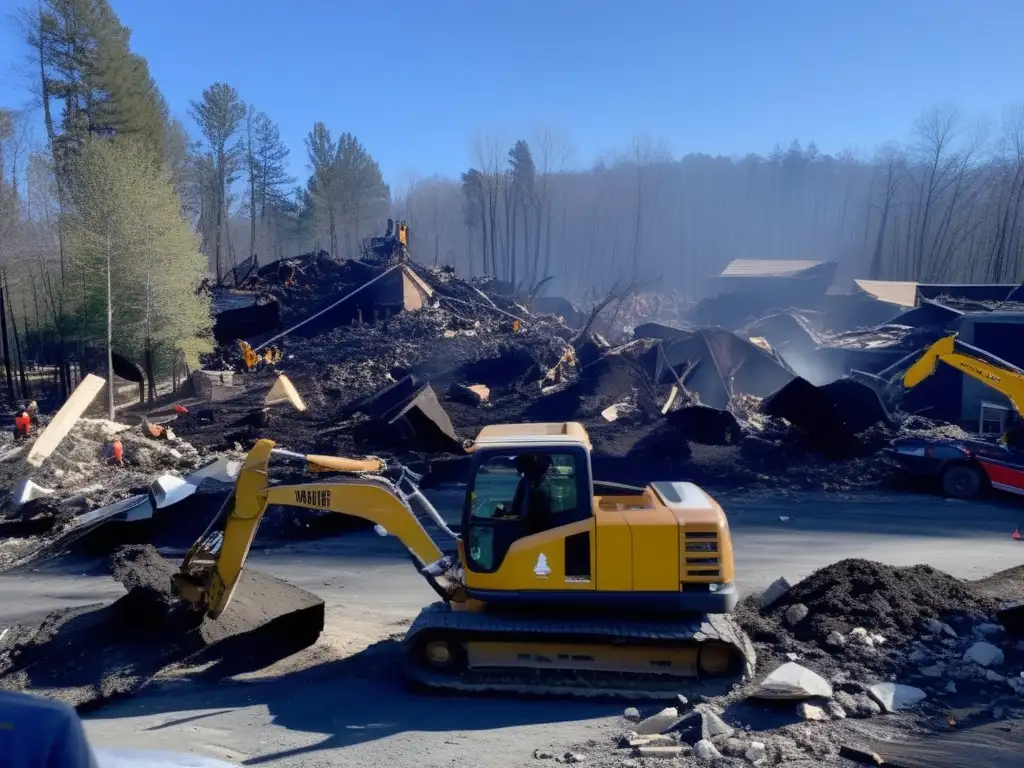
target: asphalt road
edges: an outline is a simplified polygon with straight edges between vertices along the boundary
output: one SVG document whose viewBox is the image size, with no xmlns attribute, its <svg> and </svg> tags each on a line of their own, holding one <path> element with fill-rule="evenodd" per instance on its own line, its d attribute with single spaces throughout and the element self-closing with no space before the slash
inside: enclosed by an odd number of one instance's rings
<svg viewBox="0 0 1024 768">
<path fill-rule="evenodd" d="M 251 553 L 250 564 L 323 596 L 327 604 L 327 625 L 321 642 L 301 658 L 289 660 L 259 677 L 215 685 L 171 680 L 146 695 L 105 707 L 87 718 L 86 729 L 96 745 L 193 751 L 246 764 L 302 767 L 387 765 L 401 768 L 463 765 L 502 768 L 533 763 L 532 751 L 603 736 L 616 727 L 616 705 L 419 696 L 403 690 L 393 643 L 385 639 L 399 633 L 433 594 L 412 567 L 397 541 L 360 532 L 340 538 L 286 545 Z M 725 503 L 732 525 L 740 589 L 744 592 L 761 589 L 780 575 L 794 581 L 824 565 L 846 557 L 864 557 L 896 565 L 927 563 L 963 578 L 980 578 L 1024 561 L 1024 545 L 1011 539 L 1012 530 L 1024 520 L 1024 510 L 1007 505 L 970 504 L 919 495 L 859 500 L 787 495 L 782 499 L 740 499 Z M 122 589 L 109 578 L 96 574 L 96 563 L 53 563 L 34 572 L 0 575 L 0 625 L 54 608 L 117 598 Z"/>
</svg>

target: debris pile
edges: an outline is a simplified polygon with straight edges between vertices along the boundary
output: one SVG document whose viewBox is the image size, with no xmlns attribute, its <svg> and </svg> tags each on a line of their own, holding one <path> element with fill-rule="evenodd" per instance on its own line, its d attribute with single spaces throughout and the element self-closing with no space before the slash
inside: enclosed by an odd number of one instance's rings
<svg viewBox="0 0 1024 768">
<path fill-rule="evenodd" d="M 645 758 L 679 758 L 687 765 L 847 765 L 840 757 L 869 755 L 894 734 L 949 733 L 961 711 L 991 721 L 1024 716 L 1024 644 L 994 618 L 998 603 L 990 595 L 993 584 L 966 582 L 926 566 L 899 568 L 852 558 L 823 568 L 792 587 L 782 578 L 761 595 L 751 595 L 743 601 L 736 615 L 757 646 L 758 676 L 720 698 L 703 696 L 693 705 L 681 694 L 671 708 L 629 707 L 624 711 L 622 729 L 611 743 L 598 740 L 570 746 L 567 754 L 599 766 L 646 766 Z M 1019 568 L 1015 574 L 993 577 L 1003 588 L 1008 581 L 1020 586 Z M 554 757 L 554 750 L 534 757 Z"/>
<path fill-rule="evenodd" d="M 258 668 L 315 643 L 324 626 L 324 602 L 304 590 L 249 568 L 244 573 L 228 610 L 216 621 L 206 620 L 203 615 L 175 597 L 170 590 L 173 566 L 147 545 L 119 549 L 111 558 L 112 575 L 127 588 L 127 594 L 108 606 L 94 605 L 55 611 L 38 624 L 15 625 L 0 638 L 0 689 L 23 690 L 64 700 L 78 707 L 94 706 L 109 699 L 133 693 L 171 665 L 218 663 L 209 675 L 229 675 L 239 672 L 239 662 Z"/>
</svg>

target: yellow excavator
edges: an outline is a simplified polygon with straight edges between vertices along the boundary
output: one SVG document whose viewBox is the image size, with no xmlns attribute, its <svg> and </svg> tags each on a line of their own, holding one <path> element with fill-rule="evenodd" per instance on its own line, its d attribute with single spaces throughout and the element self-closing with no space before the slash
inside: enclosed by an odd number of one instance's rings
<svg viewBox="0 0 1024 768">
<path fill-rule="evenodd" d="M 921 356 L 905 373 L 902 381 L 904 388 L 911 389 L 935 373 L 940 363 L 951 367 L 979 381 L 1005 396 L 1014 410 L 1009 427 L 998 443 L 983 440 L 922 437 L 906 437 L 893 441 L 891 455 L 903 469 L 913 474 L 935 479 L 947 495 L 964 499 L 974 498 L 989 488 L 1024 495 L 1024 427 L 1021 423 L 1021 412 L 1024 407 L 1024 371 L 1005 361 L 958 339 L 954 335 L 940 339 L 927 348 Z"/>
<path fill-rule="evenodd" d="M 211 525 L 189 551 L 173 581 L 176 593 L 216 619 L 229 605 L 262 516 L 271 504 L 348 514 L 374 523 L 379 534 L 397 537 L 440 600 L 422 610 L 404 640 L 406 670 L 411 681 L 430 688 L 577 695 L 671 697 L 683 691 L 721 692 L 754 671 L 755 657 L 750 641 L 730 615 L 737 601 L 730 527 L 721 506 L 698 486 L 685 482 L 653 482 L 643 488 L 592 481 L 589 437 L 580 423 L 538 423 L 486 426 L 468 448 L 471 467 L 459 532 L 456 536 L 418 488 L 420 477 L 401 465 L 389 466 L 382 460 L 296 454 L 276 448 L 273 440 L 259 440 L 248 454 L 231 495 Z M 310 472 L 334 474 L 327 481 L 274 486 L 268 468 L 273 457 L 302 462 Z"/>
</svg>

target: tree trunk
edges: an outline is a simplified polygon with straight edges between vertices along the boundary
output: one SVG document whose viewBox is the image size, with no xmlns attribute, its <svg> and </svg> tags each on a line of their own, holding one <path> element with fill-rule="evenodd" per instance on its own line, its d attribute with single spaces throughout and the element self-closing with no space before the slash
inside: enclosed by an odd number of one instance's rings
<svg viewBox="0 0 1024 768">
<path fill-rule="evenodd" d="M 152 403 L 154 399 L 155 384 L 154 358 L 151 339 L 147 338 L 145 346 L 145 360 L 144 360 L 146 379 L 148 388 L 148 402 Z"/>
<path fill-rule="evenodd" d="M 7 325 L 6 297 L 3 288 L 2 281 L 0 281 L 0 337 L 0 341 L 2 341 L 4 364 L 8 395 L 12 404 L 16 399 L 11 363 L 11 358 L 8 340 Z"/>
<path fill-rule="evenodd" d="M 112 341 L 112 321 L 113 317 L 112 306 L 111 263 L 111 246 L 108 238 L 106 261 L 107 295 L 106 309 L 107 353 L 107 402 L 108 420 L 113 421 L 115 417 L 114 378 Z"/>
<path fill-rule="evenodd" d="M 31 397 L 31 391 L 26 374 L 25 363 L 25 355 L 19 335 L 16 321 L 13 311 L 13 306 L 10 306 L 11 310 L 11 320 L 18 363 L 19 377 L 23 397 L 27 398 Z M 27 318 L 27 304 L 24 293 L 22 291 L 23 305 L 23 309 Z M 9 298 L 9 288 L 8 290 L 8 300 Z M 5 277 L 5 286 L 7 285 Z"/>
</svg>

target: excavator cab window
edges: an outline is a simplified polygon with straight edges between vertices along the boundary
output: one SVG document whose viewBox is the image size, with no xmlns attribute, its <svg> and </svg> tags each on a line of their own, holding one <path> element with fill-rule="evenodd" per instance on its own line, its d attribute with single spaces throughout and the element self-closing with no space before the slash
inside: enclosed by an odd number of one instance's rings
<svg viewBox="0 0 1024 768">
<path fill-rule="evenodd" d="M 494 572 L 500 567 L 510 547 L 519 539 L 578 521 L 591 516 L 589 465 L 585 453 L 568 447 L 555 450 L 492 451 L 475 457 L 464 513 L 463 535 L 467 543 L 467 567 L 478 572 Z"/>
</svg>

